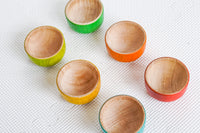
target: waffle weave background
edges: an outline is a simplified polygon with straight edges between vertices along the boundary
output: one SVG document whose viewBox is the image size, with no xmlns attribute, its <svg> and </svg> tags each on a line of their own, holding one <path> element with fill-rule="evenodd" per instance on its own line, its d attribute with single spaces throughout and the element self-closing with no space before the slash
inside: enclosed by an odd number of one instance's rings
<svg viewBox="0 0 200 133">
<path fill-rule="evenodd" d="M 91 34 L 80 34 L 75 32 L 70 29 L 65 18 L 64 11 L 65 6 L 68 0 L 3 0 L 0 5 L 0 14 L 1 18 L 0 25 L 0 132 L 51 132 L 102 133 L 98 121 L 98 112 L 102 104 L 109 98 L 115 95 L 122 94 L 128 94 L 135 97 L 141 101 L 146 109 L 147 117 L 145 133 L 189 133 L 200 132 L 200 97 L 199 99 L 200 91 L 200 0 L 102 0 L 105 10 L 105 19 L 103 25 L 95 32 Z M 160 102 L 150 97 L 146 92 L 144 84 L 144 71 L 146 67 L 152 60 L 162 56 L 170 56 L 178 59 L 185 63 L 189 70 L 191 78 L 188 89 L 183 97 L 176 101 L 168 103 Z M 102 86 L 99 94 L 95 100 L 88 104 L 80 106 L 71 104 L 62 99 L 57 89 L 55 81 L 58 70 L 66 63 L 75 59 L 86 59 L 94 63 L 100 70 L 102 82 Z M 143 26 L 147 33 L 147 47 L 144 55 L 135 62 L 127 63 L 121 63 L 114 60 L 108 56 L 104 41 L 104 36 L 107 29 L 114 23 L 121 20 L 129 20 L 134 21 Z M 23 42 L 27 34 L 34 28 L 43 25 L 51 25 L 60 29 L 64 34 L 66 41 L 66 53 L 62 61 L 53 67 L 45 68 L 34 65 L 29 59 L 24 50 Z"/>
</svg>

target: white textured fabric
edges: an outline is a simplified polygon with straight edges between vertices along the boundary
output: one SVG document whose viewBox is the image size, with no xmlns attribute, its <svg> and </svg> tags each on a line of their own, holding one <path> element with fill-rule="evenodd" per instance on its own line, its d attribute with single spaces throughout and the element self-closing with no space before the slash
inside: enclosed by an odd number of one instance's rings
<svg viewBox="0 0 200 133">
<path fill-rule="evenodd" d="M 98 113 L 101 106 L 107 99 L 115 95 L 122 94 L 127 94 L 137 98 L 142 102 L 146 110 L 147 116 L 146 126 L 144 132 L 149 133 L 189 133 L 200 132 L 200 79 L 200 0 L 102 0 L 105 10 L 105 19 L 103 25 L 95 32 L 91 34 L 80 34 L 71 30 L 65 19 L 64 10 L 67 0 L 3 0 L 0 5 L 0 84 L 0 132 L 51 132 L 102 133 L 98 121 Z M 158 101 L 148 95 L 144 85 L 144 72 L 146 67 L 152 60 L 162 56 L 169 56 L 177 58 L 186 64 L 190 72 L 191 78 L 188 89 L 183 97 L 176 101 L 167 103 Z M 62 99 L 56 86 L 56 76 L 59 69 L 66 63 L 75 59 L 86 59 L 94 63 L 99 69 L 101 73 L 102 85 L 100 92 L 96 99 L 89 104 L 80 106 L 71 104 Z M 147 47 L 144 55 L 135 62 L 127 63 L 118 62 L 111 58 L 107 53 L 104 41 L 104 36 L 107 29 L 114 23 L 121 20 L 129 20 L 134 21 L 143 26 L 147 33 Z M 23 42 L 27 34 L 34 28 L 43 25 L 51 25 L 60 29 L 63 33 L 66 40 L 66 53 L 62 61 L 53 67 L 45 68 L 37 66 L 30 61 L 24 50 Z"/>
</svg>

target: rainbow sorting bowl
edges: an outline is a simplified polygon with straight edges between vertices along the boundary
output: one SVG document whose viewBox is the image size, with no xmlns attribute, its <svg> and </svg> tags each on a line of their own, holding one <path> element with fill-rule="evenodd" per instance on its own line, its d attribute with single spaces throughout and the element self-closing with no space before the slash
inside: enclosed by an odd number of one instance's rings
<svg viewBox="0 0 200 133">
<path fill-rule="evenodd" d="M 189 72 L 186 66 L 180 61 L 174 58 L 170 57 L 162 57 L 157 59 L 156 59 L 149 64 L 146 69 L 144 77 L 145 77 L 145 84 L 149 95 L 161 101 L 168 102 L 176 100 L 182 96 L 185 92 L 189 83 L 189 79 L 190 77 Z"/>
<path fill-rule="evenodd" d="M 133 133 L 137 132 L 138 133 L 142 133 L 144 129 L 145 126 L 146 116 L 145 110 L 142 104 L 136 99 L 130 96 L 126 95 L 119 95 L 111 98 L 106 101 L 101 108 L 99 114 L 99 122 L 102 129 L 104 133 L 121 133 L 123 130 L 123 133 Z"/>
<path fill-rule="evenodd" d="M 65 53 L 65 42 L 64 37 L 61 31 L 54 27 L 50 26 L 41 26 L 31 31 L 27 36 L 24 42 L 24 48 L 30 59 L 37 65 L 46 67 L 54 65 L 60 61 L 63 57 Z"/>
<path fill-rule="evenodd" d="M 100 27 L 103 22 L 104 16 L 104 10 L 103 5 L 100 0 L 70 0 L 67 4 L 65 10 L 65 15 L 69 25 L 74 31 L 81 33 L 90 33 L 95 31 Z"/>
<path fill-rule="evenodd" d="M 111 57 L 118 61 L 123 62 L 129 62 L 134 61 L 140 57 L 144 52 L 146 45 L 146 39 L 147 39 L 145 30 L 138 24 L 134 22 L 130 21 L 121 21 L 112 25 L 107 31 L 105 35 L 105 42 L 107 49 L 107 50 Z"/>
<path fill-rule="evenodd" d="M 62 67 L 58 73 L 56 81 L 58 89 L 60 92 L 63 98 L 69 102 L 75 104 L 85 104 L 90 102 L 97 96 L 100 89 L 100 75 L 99 71 L 95 65 L 88 61 L 84 60 L 75 60 L 66 64 Z"/>
</svg>

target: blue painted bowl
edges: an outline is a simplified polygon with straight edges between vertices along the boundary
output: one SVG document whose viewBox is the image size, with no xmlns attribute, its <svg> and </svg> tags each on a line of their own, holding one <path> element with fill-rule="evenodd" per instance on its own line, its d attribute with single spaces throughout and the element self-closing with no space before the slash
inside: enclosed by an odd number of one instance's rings
<svg viewBox="0 0 200 133">
<path fill-rule="evenodd" d="M 146 119 L 146 115 L 145 110 L 142 104 L 136 98 L 126 95 L 119 95 L 112 97 L 105 102 L 102 106 L 99 112 L 99 122 L 102 129 L 104 133 L 114 132 L 116 133 L 120 132 L 119 133 L 123 132 L 124 133 L 133 133 L 131 132 L 143 133 L 145 125 Z"/>
</svg>

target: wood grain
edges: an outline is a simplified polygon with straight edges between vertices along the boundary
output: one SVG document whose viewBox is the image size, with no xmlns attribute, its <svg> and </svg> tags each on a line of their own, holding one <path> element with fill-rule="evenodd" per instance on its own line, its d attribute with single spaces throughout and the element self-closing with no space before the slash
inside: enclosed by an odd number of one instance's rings
<svg viewBox="0 0 200 133">
<path fill-rule="evenodd" d="M 140 102 L 134 98 L 129 96 L 123 95 L 119 95 L 121 96 L 116 96 L 108 100 L 103 106 L 100 112 L 100 121 L 102 125 L 106 132 L 111 133 L 122 133 L 120 132 L 127 133 L 133 133 L 139 131 L 142 127 L 144 123 L 145 119 L 145 114 L 144 109 Z"/>
<path fill-rule="evenodd" d="M 66 7 L 66 10 L 65 10 L 67 18 L 74 23 L 79 24 L 86 24 L 91 23 L 98 19 L 100 16 L 102 12 L 103 8 L 103 6 L 99 0 L 73 0 L 69 1 Z"/>
<path fill-rule="evenodd" d="M 84 60 L 76 60 L 68 63 L 59 71 L 57 78 L 57 84 L 59 88 L 65 95 L 72 96 L 82 96 L 94 90 L 99 80 L 100 76 L 98 71 L 94 65 L 89 62 Z"/>
<path fill-rule="evenodd" d="M 143 45 L 145 41 L 145 32 L 141 26 L 134 22 L 128 21 L 122 21 L 112 25 L 108 30 L 105 37 L 108 45 L 112 50 L 117 52 L 119 53 L 126 54 L 135 52 L 140 49 Z"/>
<path fill-rule="evenodd" d="M 146 81 L 148 85 L 153 90 L 159 93 L 164 94 L 174 94 L 180 91 L 187 85 L 189 78 L 188 70 L 184 64 L 178 60 L 174 58 L 167 57 L 165 58 L 161 58 L 157 59 L 150 64 L 146 70 L 145 75 Z"/>
<path fill-rule="evenodd" d="M 25 41 L 25 49 L 29 55 L 35 58 L 47 58 L 52 56 L 56 54 L 61 48 L 64 41 L 64 39 L 61 32 L 57 29 L 55 27 L 47 26 L 42 26 L 40 27 L 39 27 L 30 32 Z"/>
</svg>

